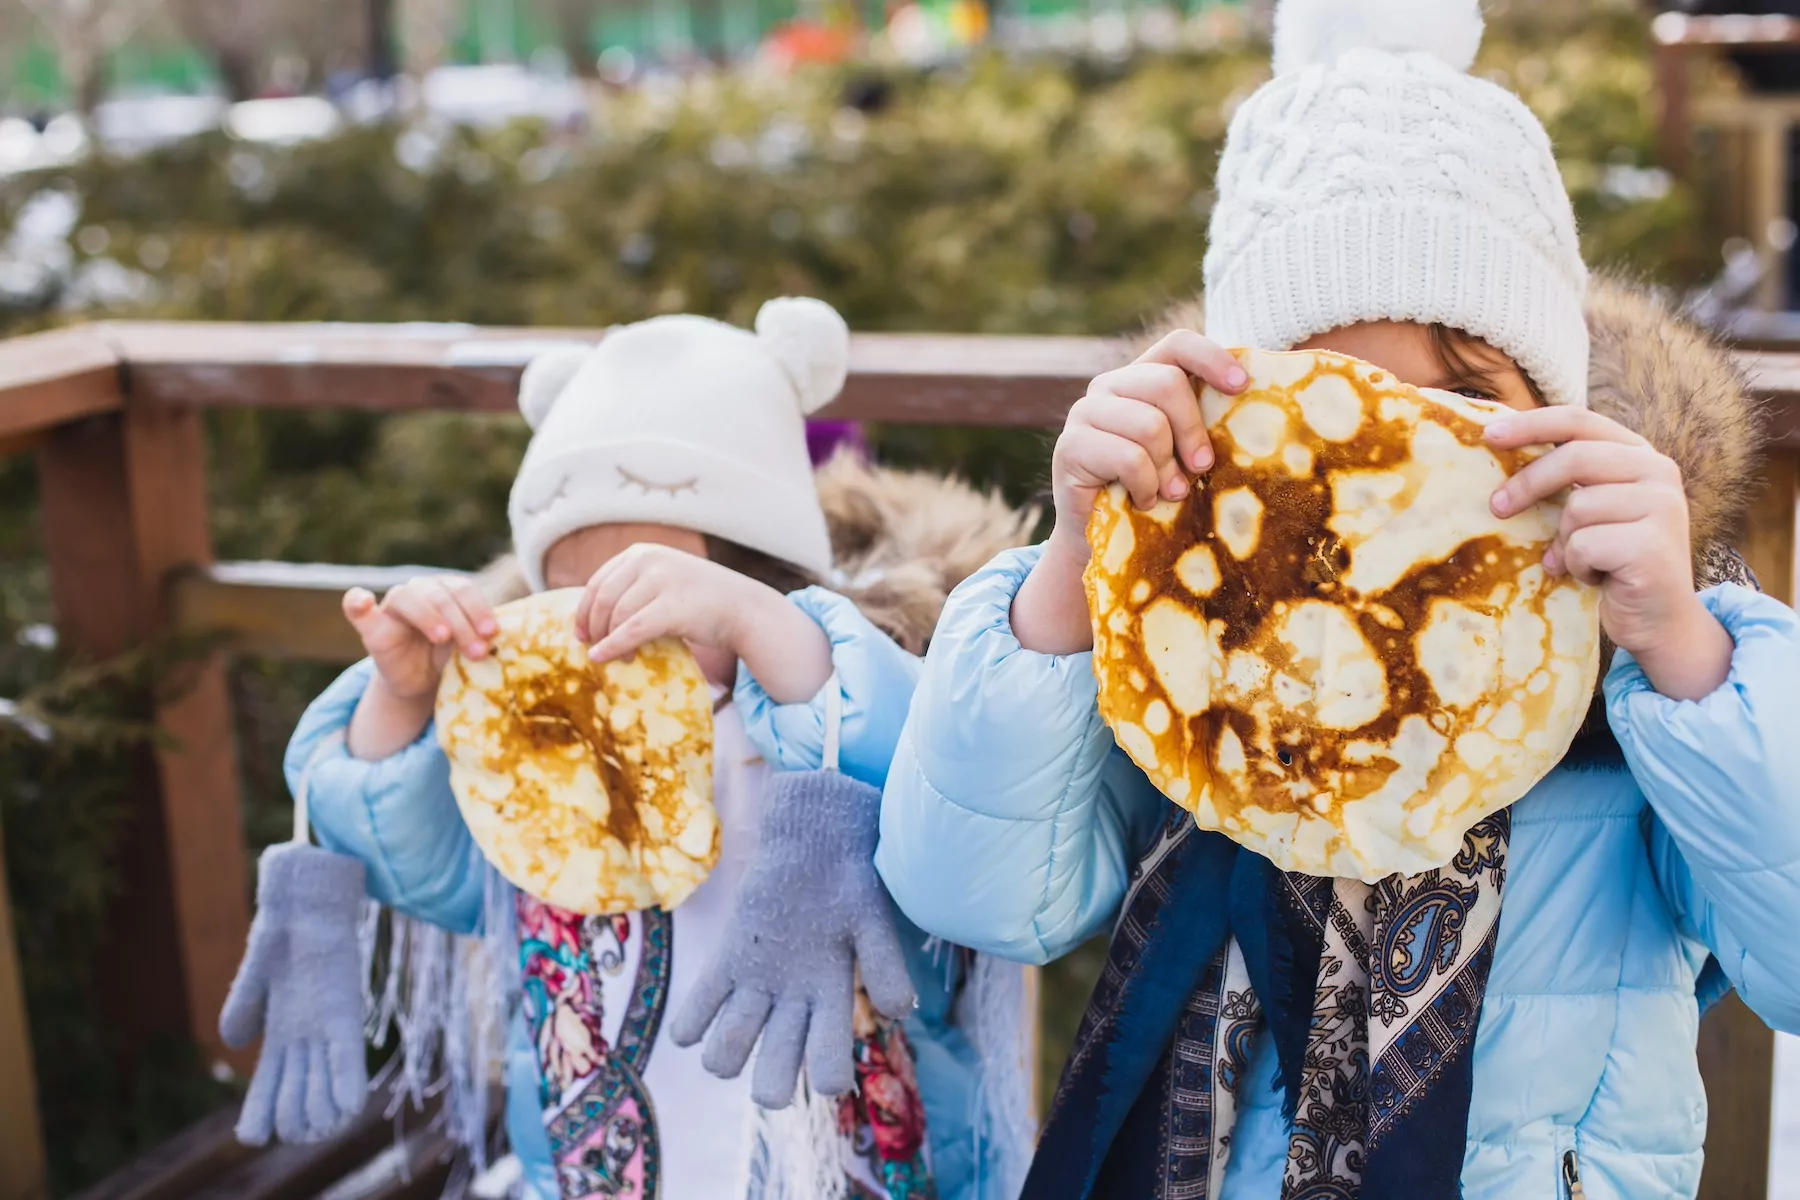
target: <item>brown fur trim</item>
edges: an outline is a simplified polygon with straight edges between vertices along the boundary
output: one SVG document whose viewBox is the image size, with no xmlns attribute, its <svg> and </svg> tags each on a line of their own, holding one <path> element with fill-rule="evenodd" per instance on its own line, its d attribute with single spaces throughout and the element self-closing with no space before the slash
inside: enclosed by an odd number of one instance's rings
<svg viewBox="0 0 1800 1200">
<path fill-rule="evenodd" d="M 1599 276 L 1591 282 L 1586 308 L 1591 338 L 1589 407 L 1638 433 L 1681 468 L 1689 503 L 1691 537 L 1697 566 L 1717 543 L 1736 537 L 1756 479 L 1762 447 L 1762 414 L 1726 349 L 1708 335 L 1677 316 L 1653 292 L 1616 277 Z"/>
<path fill-rule="evenodd" d="M 1035 510 L 1015 511 L 995 493 L 980 493 L 963 482 L 934 475 L 869 466 L 845 452 L 816 471 L 815 478 L 830 534 L 836 570 L 822 584 L 846 596 L 876 625 L 912 653 L 923 653 L 949 592 L 1001 550 L 1028 542 L 1039 518 Z M 477 575 L 477 582 L 492 604 L 523 597 L 529 591 L 512 555 L 497 560 Z"/>
<path fill-rule="evenodd" d="M 1035 510 L 1015 511 L 996 493 L 981 493 L 960 481 L 930 474 L 867 466 L 851 454 L 839 454 L 815 474 L 830 533 L 837 573 L 826 584 L 852 600 L 867 617 L 909 651 L 922 654 L 949 592 L 1002 550 L 1028 542 L 1039 518 Z"/>
</svg>

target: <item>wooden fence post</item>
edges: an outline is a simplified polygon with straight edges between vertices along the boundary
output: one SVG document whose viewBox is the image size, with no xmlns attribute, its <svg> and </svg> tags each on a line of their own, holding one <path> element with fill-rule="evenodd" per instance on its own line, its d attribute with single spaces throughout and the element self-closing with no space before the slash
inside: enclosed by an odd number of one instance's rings
<svg viewBox="0 0 1800 1200">
<path fill-rule="evenodd" d="M 47 1171 L 32 1052 L 10 916 L 4 858 L 0 853 L 0 1200 L 40 1200 L 47 1195 Z"/>
<path fill-rule="evenodd" d="M 215 1023 L 248 927 L 248 897 L 236 768 L 225 679 L 219 662 L 203 662 L 182 691 L 155 714 L 170 742 L 156 751 L 152 785 L 134 814 L 120 865 L 121 889 L 108 965 L 130 984 L 120 989 L 116 1019 L 120 1045 L 129 1053 L 160 1037 L 192 1038 L 209 1060 L 244 1065 L 220 1045 Z M 72 649 L 97 658 L 115 654 L 169 628 L 166 583 L 180 568 L 210 564 L 211 548 L 205 498 L 204 441 L 199 415 L 194 410 L 140 407 L 57 429 L 38 451 L 44 537 L 59 627 Z"/>
<path fill-rule="evenodd" d="M 1698 1200 L 1760 1200 L 1768 1195 L 1773 1081 L 1773 1033 L 1734 994 L 1707 1015 L 1700 1028 L 1699 1060 L 1706 1087 L 1709 1112 L 1705 1164 Z M 1766 592 L 1790 604 L 1794 603 L 1796 511 L 1800 498 L 1800 451 L 1778 448 L 1767 459 L 1763 490 L 1749 513 L 1743 552 Z"/>
</svg>

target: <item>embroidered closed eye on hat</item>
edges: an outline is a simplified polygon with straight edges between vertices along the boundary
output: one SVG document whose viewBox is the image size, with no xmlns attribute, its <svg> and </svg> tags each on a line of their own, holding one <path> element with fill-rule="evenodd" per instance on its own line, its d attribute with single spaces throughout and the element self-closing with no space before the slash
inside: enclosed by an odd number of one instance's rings
<svg viewBox="0 0 1800 1200">
<path fill-rule="evenodd" d="M 1206 333 L 1221 344 L 1281 350 L 1344 325 L 1379 320 L 1444 324 L 1483 339 L 1518 362 L 1552 403 L 1585 405 L 1588 350 L 1583 304 L 1587 274 L 1580 254 L 1575 218 L 1544 127 L 1516 96 L 1492 82 L 1468 75 L 1484 30 L 1478 0 L 1281 0 L 1275 13 L 1274 76 L 1234 114 L 1219 168 L 1205 272 Z"/>
<path fill-rule="evenodd" d="M 809 458 L 804 418 L 836 398 L 847 376 L 849 336 L 844 320 L 829 306 L 814 299 L 784 298 L 763 305 L 753 332 L 695 315 L 664 316 L 613 330 L 593 349 L 556 350 L 531 361 L 520 384 L 520 407 L 534 433 L 510 495 L 509 517 L 520 568 L 534 590 L 544 589 L 543 558 L 555 541 L 584 527 L 621 521 L 664 524 L 724 538 L 823 577 L 831 567 L 830 545 Z"/>
</svg>

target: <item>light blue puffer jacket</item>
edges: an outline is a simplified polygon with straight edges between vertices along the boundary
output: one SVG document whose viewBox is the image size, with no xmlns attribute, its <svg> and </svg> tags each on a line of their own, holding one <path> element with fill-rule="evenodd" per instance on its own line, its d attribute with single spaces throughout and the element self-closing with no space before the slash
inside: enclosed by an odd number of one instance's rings
<svg viewBox="0 0 1800 1200">
<path fill-rule="evenodd" d="M 1561 1168 L 1572 1151 L 1589 1200 L 1663 1200 L 1696 1192 L 1707 1109 L 1695 1054 L 1699 1007 L 1695 988 L 1711 954 L 1750 1007 L 1776 1029 L 1800 1031 L 1800 621 L 1785 605 L 1729 584 L 1702 595 L 1738 645 L 1728 683 L 1700 703 L 1676 703 L 1657 694 L 1628 655 L 1619 654 L 1605 684 L 1608 715 L 1630 769 L 1556 770 L 1514 807 L 1503 916 L 1479 1030 L 1463 1183 L 1467 1200 L 1524 1200 L 1562 1196 Z M 877 864 L 897 902 L 922 929 L 977 949 L 1042 964 L 1109 927 L 1139 855 L 1170 809 L 1099 720 L 1090 654 L 1056 658 L 1023 650 L 1009 628 L 1010 604 L 1039 551 L 1006 552 L 952 595 L 935 635 L 887 783 Z M 1224 1192 L 1227 1200 L 1276 1200 L 1288 1138 L 1274 1088 L 1274 1052 L 1265 1035 L 1254 1053 L 1250 1107 L 1240 1111 Z"/>
<path fill-rule="evenodd" d="M 371 896 L 398 911 L 459 933 L 480 933 L 485 872 L 449 787 L 447 762 L 430 726 L 414 744 L 382 761 L 363 761 L 348 754 L 341 737 L 373 673 L 367 661 L 348 670 L 307 709 L 291 741 L 284 766 L 296 795 L 306 772 L 311 820 L 320 845 L 364 862 Z M 938 1189 L 944 1200 L 974 1200 L 982 1179 L 995 1173 L 998 1150 L 974 1125 L 980 1118 L 976 1052 L 951 1018 L 952 991 L 958 979 L 917 930 L 902 928 L 920 1006 L 905 1025 L 913 1046 Z M 792 597 L 828 633 L 843 699 L 842 770 L 875 786 L 882 785 L 920 664 L 867 621 L 848 600 L 814 587 Z M 751 741 L 768 762 L 782 769 L 818 769 L 823 749 L 823 692 L 809 705 L 776 706 L 742 668 L 734 697 Z M 526 1181 L 541 1198 L 559 1193 L 537 1104 L 538 1060 L 521 1017 L 508 1032 L 508 1136 L 525 1169 Z M 730 1200 L 701 1196 L 676 1200 Z"/>
</svg>

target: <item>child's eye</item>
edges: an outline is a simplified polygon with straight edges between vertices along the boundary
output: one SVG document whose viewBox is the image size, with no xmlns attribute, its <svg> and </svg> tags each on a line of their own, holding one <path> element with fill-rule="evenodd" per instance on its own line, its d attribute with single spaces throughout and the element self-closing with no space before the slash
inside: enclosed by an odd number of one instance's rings
<svg viewBox="0 0 1800 1200">
<path fill-rule="evenodd" d="M 1495 395 L 1477 388 L 1464 386 L 1452 389 L 1455 393 L 1471 399 L 1493 403 L 1497 403 L 1498 399 Z"/>
</svg>

